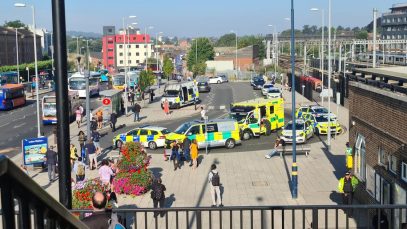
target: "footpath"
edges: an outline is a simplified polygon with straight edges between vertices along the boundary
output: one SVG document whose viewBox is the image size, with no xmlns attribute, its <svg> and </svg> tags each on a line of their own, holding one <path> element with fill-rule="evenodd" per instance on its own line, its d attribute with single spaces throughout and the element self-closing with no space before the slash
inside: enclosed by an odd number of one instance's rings
<svg viewBox="0 0 407 229">
<path fill-rule="evenodd" d="M 339 106 L 339 120 L 346 131 L 331 140 L 330 150 L 327 149 L 326 137 L 313 136 L 318 140 L 312 142 L 310 156 L 297 155 L 298 175 L 298 199 L 293 199 L 291 193 L 291 154 L 282 158 L 275 156 L 270 159 L 265 159 L 264 155 L 272 149 L 275 139 L 270 137 L 270 149 L 245 152 L 216 153 L 216 149 L 206 155 L 202 149 L 199 153 L 199 166 L 195 171 L 185 164 L 180 169 L 174 172 L 172 162 L 164 160 L 162 154 L 151 154 L 152 158 L 149 168 L 156 177 L 161 177 L 166 188 L 166 207 L 187 207 L 208 206 L 212 204 L 208 180 L 208 175 L 211 164 L 217 164 L 221 182 L 222 203 L 226 206 L 307 205 L 335 205 L 341 203 L 341 196 L 336 192 L 338 181 L 345 173 L 345 144 L 348 140 L 348 109 Z M 141 114 L 143 118 L 140 123 L 133 123 L 133 116 L 123 116 L 119 118 L 118 125 L 137 125 L 167 118 L 161 110 L 159 101 L 150 104 L 144 103 Z M 118 195 L 119 208 L 149 208 L 153 206 L 150 194 L 147 193 L 141 196 L 135 197 Z M 54 197 L 58 200 L 58 181 L 48 185 L 47 172 L 29 171 L 34 180 L 43 187 Z M 176 118 L 187 117 L 199 112 L 192 107 L 187 107 L 178 112 L 174 112 L 168 122 Z M 152 217 L 145 221 L 142 213 L 137 215 L 137 227 L 153 227 L 155 223 Z M 286 219 L 283 223 L 280 217 L 272 223 L 279 229 L 283 225 L 291 228 L 291 212 L 286 212 Z M 291 113 L 291 92 L 283 90 L 283 96 L 285 100 L 285 114 Z M 307 101 L 301 94 L 296 93 L 296 108 L 303 104 L 315 104 L 315 102 Z M 350 220 L 350 228 L 361 227 L 360 221 L 361 215 L 355 213 L 354 218 Z M 79 130 L 76 125 L 71 124 L 71 141 L 78 146 L 76 134 Z M 345 217 L 342 211 L 338 211 L 339 228 L 345 227 Z M 335 227 L 335 212 L 333 211 L 326 217 L 329 221 L 329 227 Z M 260 227 L 260 215 L 256 214 L 253 216 L 255 229 Z M 179 218 L 173 214 L 168 216 L 168 224 L 173 225 Z M 302 215 L 298 211 L 295 218 L 295 225 L 302 225 Z M 117 155 L 116 151 L 103 152 L 102 157 L 113 157 Z M 86 178 L 93 178 L 98 176 L 97 171 L 87 171 Z M 310 225 L 312 217 L 308 210 L 305 216 L 306 225 Z M 166 223 L 164 218 L 158 218 L 158 227 L 164 227 Z M 325 226 L 325 215 L 321 213 L 319 224 Z M 228 226 L 229 220 L 228 215 L 224 215 L 223 227 Z M 268 216 L 264 225 L 271 225 L 270 216 Z M 331 102 L 332 112 L 337 110 L 336 104 Z M 218 219 L 220 213 L 214 212 L 213 218 Z M 220 225 L 216 219 L 212 226 L 216 227 Z M 162 90 L 158 89 L 155 94 L 159 97 Z M 85 125 L 80 127 L 81 131 L 85 129 Z M 111 139 L 102 139 L 102 141 L 111 141 Z M 17 165 L 22 160 L 16 160 Z M 49 142 L 53 141 L 52 135 Z M 186 222 L 181 222 L 181 226 Z M 324 106 L 329 105 L 325 102 Z"/>
</svg>

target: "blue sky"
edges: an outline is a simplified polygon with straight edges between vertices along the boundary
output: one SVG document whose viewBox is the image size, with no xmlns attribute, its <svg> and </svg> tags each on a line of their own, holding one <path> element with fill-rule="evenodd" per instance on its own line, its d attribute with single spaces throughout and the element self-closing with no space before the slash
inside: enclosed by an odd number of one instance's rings
<svg viewBox="0 0 407 229">
<path fill-rule="evenodd" d="M 204 36 L 219 36 L 234 30 L 240 35 L 247 34 L 264 34 L 269 33 L 271 29 L 268 24 L 276 25 L 278 31 L 289 28 L 289 22 L 283 19 L 290 16 L 290 0 L 207 0 L 203 1 L 187 0 L 157 0 L 153 1 L 125 0 L 108 1 L 104 0 L 65 0 L 67 30 L 102 33 L 102 25 L 115 25 L 117 29 L 122 23 L 122 17 L 136 14 L 137 18 L 129 21 L 138 23 L 138 27 L 154 26 L 152 33 L 163 32 L 165 36 L 191 37 Z M 388 0 L 332 0 L 332 21 L 333 26 L 341 25 L 345 27 L 366 26 L 372 19 L 372 9 L 377 8 L 380 12 L 387 12 L 391 5 L 399 2 Z M 324 8 L 328 13 L 328 0 L 295 0 L 295 26 L 300 29 L 304 24 L 315 25 L 321 25 L 321 15 L 317 12 L 308 11 L 311 7 Z M 0 0 L 0 23 L 7 21 L 19 19 L 28 24 L 32 23 L 30 8 L 16 8 L 12 5 L 18 0 Z M 28 0 L 24 3 L 34 4 L 36 8 L 36 21 L 37 27 L 52 29 L 51 14 L 51 0 Z"/>
</svg>

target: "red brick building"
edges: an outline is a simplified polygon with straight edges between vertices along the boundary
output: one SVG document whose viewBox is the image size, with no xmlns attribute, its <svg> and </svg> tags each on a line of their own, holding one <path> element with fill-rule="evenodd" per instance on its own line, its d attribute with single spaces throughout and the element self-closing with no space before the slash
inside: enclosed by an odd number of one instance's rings
<svg viewBox="0 0 407 229">
<path fill-rule="evenodd" d="M 229 60 L 233 61 L 233 65 L 238 67 L 239 70 L 244 71 L 251 69 L 259 63 L 259 49 L 257 45 L 253 45 L 251 46 L 245 47 L 237 50 L 237 64 L 236 61 L 236 51 L 227 51 L 223 53 L 218 53 L 218 55 L 213 58 L 217 61 L 218 60 Z"/>
<path fill-rule="evenodd" d="M 407 204 L 407 178 L 407 115 L 407 95 L 378 87 L 373 86 L 378 84 L 365 79 L 378 79 L 379 84 L 381 79 L 387 79 L 383 74 L 376 75 L 373 70 L 370 76 L 366 74 L 359 78 L 359 82 L 349 81 L 349 119 L 350 123 L 349 138 L 351 146 L 353 146 L 354 164 L 354 174 L 361 181 L 356 193 L 356 198 L 362 203 L 367 204 L 371 203 L 390 204 Z M 398 222 L 399 216 L 397 212 L 386 212 L 389 221 Z M 401 222 L 406 222 L 405 214 Z M 393 74 L 389 72 L 389 79 Z M 365 83 L 370 81 L 371 85 Z"/>
</svg>

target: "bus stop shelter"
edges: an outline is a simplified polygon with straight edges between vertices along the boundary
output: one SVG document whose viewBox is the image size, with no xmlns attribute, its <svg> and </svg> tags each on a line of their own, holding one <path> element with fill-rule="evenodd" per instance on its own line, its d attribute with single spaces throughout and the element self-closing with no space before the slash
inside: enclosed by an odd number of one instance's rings
<svg viewBox="0 0 407 229">
<path fill-rule="evenodd" d="M 103 107 L 103 120 L 106 121 L 110 119 L 110 114 L 113 112 L 117 113 L 115 114 L 120 114 L 121 109 L 122 91 L 118 90 L 110 89 L 112 90 L 107 90 L 99 92 L 102 99 Z"/>
</svg>

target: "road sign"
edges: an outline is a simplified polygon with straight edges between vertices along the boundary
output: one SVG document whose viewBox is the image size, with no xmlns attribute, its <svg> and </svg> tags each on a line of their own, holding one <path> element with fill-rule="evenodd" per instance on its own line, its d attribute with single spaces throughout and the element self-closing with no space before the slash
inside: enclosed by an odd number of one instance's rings
<svg viewBox="0 0 407 229">
<path fill-rule="evenodd" d="M 111 99 L 109 98 L 104 98 L 102 101 L 103 105 L 107 106 L 110 105 L 111 101 Z"/>
<path fill-rule="evenodd" d="M 22 141 L 22 145 L 24 164 L 27 165 L 36 164 L 40 164 L 44 162 L 44 158 L 46 154 L 48 146 L 48 138 L 44 137 L 43 137 L 38 138 L 24 139 Z"/>
</svg>

